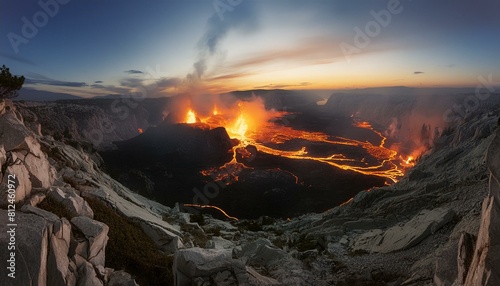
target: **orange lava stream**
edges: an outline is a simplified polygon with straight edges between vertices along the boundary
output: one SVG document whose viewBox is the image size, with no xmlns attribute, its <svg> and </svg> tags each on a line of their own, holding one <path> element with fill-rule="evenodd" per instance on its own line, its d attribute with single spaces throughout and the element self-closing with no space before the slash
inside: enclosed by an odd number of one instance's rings
<svg viewBox="0 0 500 286">
<path fill-rule="evenodd" d="M 413 158 L 404 159 L 398 156 L 396 151 L 388 149 L 385 145 L 387 138 L 380 132 L 374 129 L 369 122 L 354 120 L 354 127 L 369 129 L 380 137 L 380 142 L 377 146 L 367 141 L 365 142 L 342 137 L 333 137 L 321 132 L 313 132 L 298 130 L 269 121 L 256 124 L 249 115 L 244 112 L 239 104 L 240 108 L 239 116 L 235 118 L 233 124 L 228 124 L 222 113 L 214 106 L 213 115 L 200 120 L 214 128 L 224 125 L 231 138 L 239 139 L 239 144 L 233 148 L 233 159 L 221 167 L 202 171 L 202 175 L 209 175 L 216 179 L 223 179 L 232 175 L 237 180 L 237 174 L 244 168 L 249 168 L 236 161 L 237 149 L 243 150 L 249 144 L 256 146 L 257 150 L 265 153 L 297 160 L 312 160 L 328 164 L 335 167 L 360 173 L 366 175 L 372 175 L 386 178 L 393 182 L 397 182 L 404 174 L 404 170 L 414 164 Z M 294 151 L 281 150 L 268 146 L 283 144 L 293 139 L 300 139 L 312 142 L 320 142 L 335 145 L 357 146 L 363 148 L 371 156 L 377 160 L 378 164 L 369 166 L 365 159 L 350 158 L 343 154 L 333 154 L 327 157 L 309 156 L 305 147 Z M 199 120 L 190 108 L 186 117 L 185 123 L 195 123 Z M 251 129 L 250 126 L 259 128 Z"/>
<path fill-rule="evenodd" d="M 375 130 L 369 125 L 365 125 L 361 128 L 368 128 L 378 135 L 382 139 L 378 147 L 370 143 L 336 136 L 336 140 L 331 140 L 329 135 L 319 132 L 310 132 L 292 129 L 291 127 L 272 124 L 263 130 L 258 134 L 251 134 L 260 140 L 251 140 L 251 144 L 255 145 L 259 151 L 274 155 L 286 157 L 292 159 L 313 160 L 328 164 L 341 169 L 354 171 L 366 175 L 372 175 L 387 178 L 394 182 L 404 175 L 404 172 L 393 162 L 396 158 L 397 152 L 389 149 L 384 146 L 386 139 L 381 133 Z M 346 164 L 345 162 L 355 162 L 359 163 L 359 160 L 348 158 L 343 154 L 334 154 L 328 157 L 319 157 L 307 156 L 307 152 L 304 147 L 300 150 L 294 151 L 283 151 L 266 146 L 260 142 L 270 141 L 277 144 L 283 143 L 294 138 L 303 139 L 312 142 L 320 142 L 338 145 L 359 146 L 366 150 L 370 155 L 381 161 L 378 165 L 363 167 Z"/>
<path fill-rule="evenodd" d="M 238 221 L 238 218 L 234 217 L 231 216 L 227 214 L 224 210 L 219 207 L 211 205 L 207 205 L 193 204 L 185 204 L 183 205 L 188 207 L 205 208 L 210 208 L 215 209 L 219 211 L 225 216 L 230 219 Z"/>
</svg>

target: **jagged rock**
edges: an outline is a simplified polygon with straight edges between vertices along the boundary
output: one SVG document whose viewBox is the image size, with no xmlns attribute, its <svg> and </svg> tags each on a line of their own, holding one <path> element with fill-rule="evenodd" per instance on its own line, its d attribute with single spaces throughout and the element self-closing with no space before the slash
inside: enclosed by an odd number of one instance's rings
<svg viewBox="0 0 500 286">
<path fill-rule="evenodd" d="M 46 154 L 41 151 L 40 145 L 36 139 L 34 134 L 26 128 L 21 120 L 17 116 L 13 109 L 0 117 L 0 131 L 3 148 L 0 150 L 2 153 L 1 157 L 5 158 L 2 163 L 2 170 L 7 174 L 15 174 L 18 183 L 16 195 L 16 202 L 20 201 L 29 196 L 32 187 L 40 187 L 47 188 L 54 182 L 55 172 L 54 168 L 49 164 Z M 5 175 L 0 189 L 2 193 L 6 190 L 8 177 L 9 176 Z M 6 196 L 0 197 L 0 205 L 6 205 Z"/>
<path fill-rule="evenodd" d="M 70 188 L 66 188 L 63 190 L 59 188 L 52 188 L 48 195 L 56 201 L 60 203 L 74 216 L 84 216 L 88 217 L 92 219 L 94 215 L 93 211 L 85 200 L 77 194 L 74 190 Z"/>
<path fill-rule="evenodd" d="M 250 267 L 246 267 L 242 261 L 236 259 L 232 259 L 232 254 L 231 250 L 216 250 L 196 248 L 178 250 L 175 254 L 173 268 L 175 286 L 194 285 L 214 285 L 209 282 L 211 280 L 215 282 L 215 285 L 276 285 L 278 284 L 276 280 L 259 274 Z M 198 284 L 200 283 L 208 283 L 206 284 Z M 208 278 L 208 281 L 204 281 Z"/>
<path fill-rule="evenodd" d="M 388 226 L 389 222 L 387 219 L 381 218 L 374 219 L 372 218 L 363 218 L 365 219 L 361 219 L 354 221 L 350 221 L 343 223 L 343 227 L 349 230 L 353 230 L 355 229 L 362 230 L 366 230 L 378 228 L 383 228 L 387 226 Z"/>
<path fill-rule="evenodd" d="M 45 199 L 46 195 L 43 193 L 38 193 L 33 195 L 32 195 L 29 200 L 29 204 L 34 207 L 35 207 Z"/>
<path fill-rule="evenodd" d="M 53 225 L 53 230 L 50 236 L 50 242 L 49 253 L 47 259 L 47 272 L 51 275 L 48 275 L 47 280 L 48 285 L 60 285 L 62 286 L 67 285 L 67 281 L 75 279 L 67 276 L 75 275 L 68 271 L 69 269 L 69 262 L 68 255 L 70 243 L 71 225 L 67 219 L 63 218 Z"/>
<path fill-rule="evenodd" d="M 287 255 L 285 251 L 274 246 L 270 241 L 266 239 L 261 238 L 253 242 L 246 244 L 242 249 L 241 253 L 238 257 L 243 257 L 251 265 L 267 266 L 274 261 L 283 258 Z"/>
<path fill-rule="evenodd" d="M 29 150 L 24 159 L 24 163 L 31 176 L 32 183 L 33 187 L 38 187 L 47 188 L 51 186 L 54 181 L 55 174 L 56 174 L 55 170 L 49 163 L 47 159 L 47 155 L 41 151 L 41 147 L 37 140 L 33 136 L 25 137 L 24 143 L 22 148 Z"/>
<path fill-rule="evenodd" d="M 139 286 L 131 276 L 130 274 L 122 270 L 119 271 L 115 271 L 113 272 L 109 275 L 109 279 L 107 285 L 108 286 Z"/>
<path fill-rule="evenodd" d="M 184 249 L 180 250 L 175 253 L 173 268 L 174 278 L 174 285 L 178 286 L 191 285 L 192 281 L 197 277 L 205 277 L 234 268 L 230 250 L 210 250 L 198 248 L 191 248 L 189 249 Z"/>
<path fill-rule="evenodd" d="M 140 224 L 141 227 L 148 237 L 150 237 L 158 248 L 169 253 L 174 253 L 178 249 L 183 247 L 182 239 L 176 235 L 169 232 L 169 231 L 158 225 L 144 221 L 141 221 Z"/>
<path fill-rule="evenodd" d="M 456 284 L 463 285 L 467 276 L 468 271 L 474 254 L 474 246 L 477 238 L 473 235 L 468 233 L 462 233 L 458 245 L 458 251 L 457 255 L 458 269 Z"/>
<path fill-rule="evenodd" d="M 246 269 L 249 277 L 248 282 L 249 285 L 282 285 L 277 280 L 260 274 L 256 270 L 249 266 L 247 266 Z"/>
<path fill-rule="evenodd" d="M 16 181 L 15 196 L 15 203 L 19 202 L 30 196 L 32 188 L 32 186 L 29 173 L 25 166 L 21 164 L 16 164 L 7 167 L 0 187 L 0 194 L 6 194 L 8 191 L 8 187 L 9 179 L 13 179 Z M 5 207 L 8 203 L 7 199 L 9 199 L 7 195 L 2 195 L 0 198 L 0 206 Z M 10 175 L 15 175 L 15 178 L 8 176 Z"/>
<path fill-rule="evenodd" d="M 23 212 L 37 215 L 41 217 L 47 221 L 51 223 L 55 223 L 59 220 L 58 216 L 52 213 L 37 207 L 34 207 L 29 204 L 26 204 L 22 206 L 20 210 Z"/>
<path fill-rule="evenodd" d="M 15 217 L 17 226 L 15 229 L 15 278 L 3 277 L 2 280 L 3 285 L 38 285 L 42 286 L 47 285 L 47 266 L 48 244 L 49 224 L 41 217 L 37 215 L 17 212 Z M 1 263 L 5 263 L 13 250 L 8 249 L 12 227 L 7 225 L 8 212 L 0 208 L 0 216 L 1 220 L 0 231 L 0 239 L 3 243 L 0 249 L 0 255 L 5 260 Z M 6 269 L 3 269 L 5 275 Z"/>
<path fill-rule="evenodd" d="M 86 261 L 84 261 L 78 268 L 78 279 L 76 285 L 77 286 L 102 286 L 104 285 L 102 281 L 98 278 L 94 268 L 92 264 Z"/>
<path fill-rule="evenodd" d="M 218 236 L 215 236 L 208 240 L 205 246 L 205 248 L 216 249 L 232 249 L 236 245 L 231 241 Z"/>
<path fill-rule="evenodd" d="M 56 172 L 48 162 L 46 154 L 41 151 L 40 145 L 34 136 L 15 115 L 11 112 L 10 112 L 0 117 L 0 134 L 8 134 L 8 136 L 2 136 L 2 143 L 6 151 L 11 151 L 16 152 L 22 164 L 24 164 L 27 169 L 32 176 L 32 184 L 36 187 L 41 187 L 48 188 L 52 183 Z"/>
<path fill-rule="evenodd" d="M 486 163 L 488 168 L 491 173 L 490 178 L 489 194 L 484 200 L 482 208 L 481 223 L 480 229 L 477 238 L 477 242 L 475 248 L 474 256 L 467 275 L 465 285 L 500 285 L 500 226 L 498 222 L 500 218 L 500 160 L 498 156 L 500 149 L 500 129 L 497 127 L 496 135 L 488 150 L 486 158 Z"/>
<path fill-rule="evenodd" d="M 104 265 L 105 259 L 105 249 L 108 239 L 107 234 L 109 230 L 108 226 L 100 222 L 96 221 L 84 216 L 80 216 L 72 219 L 71 222 L 75 227 L 81 231 L 87 240 L 88 246 L 86 253 L 84 252 L 82 256 L 95 266 Z"/>
<path fill-rule="evenodd" d="M 435 271 L 433 279 L 434 285 L 439 286 L 449 286 L 454 285 L 457 275 L 457 265 L 456 261 L 457 253 L 457 247 L 454 245 L 452 245 L 438 254 L 438 255 L 435 267 Z"/>
<path fill-rule="evenodd" d="M 59 218 L 54 214 L 26 203 L 21 209 L 22 212 L 29 214 L 35 215 L 43 219 L 47 226 L 48 248 L 48 254 L 46 258 L 47 285 L 75 285 L 70 281 L 76 281 L 76 266 L 72 270 L 68 257 L 71 238 L 71 225 L 66 218 Z"/>
<path fill-rule="evenodd" d="M 359 236 L 354 243 L 352 247 L 354 251 L 361 250 L 371 252 L 381 252 L 385 253 L 407 249 L 417 244 L 429 235 L 435 232 L 444 225 L 452 220 L 454 213 L 451 209 L 442 208 L 431 210 L 423 210 L 409 221 L 402 226 L 397 225 L 392 227 L 385 231 L 380 230 L 380 229 L 367 232 Z"/>
</svg>

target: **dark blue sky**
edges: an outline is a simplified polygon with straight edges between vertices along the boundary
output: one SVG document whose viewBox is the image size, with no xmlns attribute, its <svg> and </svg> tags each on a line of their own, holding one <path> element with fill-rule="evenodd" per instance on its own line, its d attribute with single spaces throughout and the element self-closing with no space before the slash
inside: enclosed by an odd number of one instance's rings
<svg viewBox="0 0 500 286">
<path fill-rule="evenodd" d="M 151 96 L 160 96 L 196 88 L 217 92 L 235 89 L 268 88 L 321 89 L 401 85 L 416 86 L 474 86 L 478 84 L 477 76 L 490 74 L 500 82 L 500 0 L 458 1 L 447 0 L 439 1 L 336 1 L 260 1 L 238 0 L 196 1 L 192 0 L 176 1 L 86 1 L 72 0 L 26 1 L 5 0 L 0 3 L 1 27 L 0 58 L 13 72 L 27 76 L 26 87 L 84 95 L 124 93 L 141 86 L 146 87 Z M 32 35 L 23 33 L 24 17 L 39 30 Z M 391 17 L 384 23 L 376 20 L 374 13 Z M 356 42 L 358 31 L 362 31 L 365 43 Z M 39 3 L 47 3 L 50 11 L 46 12 Z"/>
</svg>

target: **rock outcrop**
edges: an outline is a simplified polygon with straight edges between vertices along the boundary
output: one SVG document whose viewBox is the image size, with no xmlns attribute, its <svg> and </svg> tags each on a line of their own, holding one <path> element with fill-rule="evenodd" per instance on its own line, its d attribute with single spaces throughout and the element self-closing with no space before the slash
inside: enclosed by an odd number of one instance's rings
<svg viewBox="0 0 500 286">
<path fill-rule="evenodd" d="M 0 148 L 2 155 L 0 156 L 2 169 L 2 183 L 0 187 L 0 192 L 3 193 L 7 191 L 9 176 L 15 176 L 17 187 L 15 201 L 18 202 L 30 196 L 32 188 L 47 188 L 53 184 L 56 171 L 50 164 L 46 154 L 42 152 L 41 147 L 34 133 L 25 127 L 20 114 L 11 106 L 10 111 L 4 112 L 0 121 L 0 134 L 3 134 L 0 143 Z M 7 205 L 6 196 L 1 196 L 0 201 L 0 206 Z"/>
<path fill-rule="evenodd" d="M 431 234 L 434 233 L 444 225 L 452 220 L 454 213 L 451 209 L 441 208 L 431 210 L 424 210 L 419 213 L 409 221 L 401 226 L 397 225 L 390 228 L 385 231 L 378 229 L 372 230 L 361 235 L 355 240 L 352 249 L 356 251 L 362 250 L 372 252 L 378 252 L 387 253 L 407 249 L 417 244 Z"/>
<path fill-rule="evenodd" d="M 496 136 L 489 148 L 486 159 L 486 163 L 491 174 L 490 179 L 489 192 L 483 203 L 481 219 L 481 225 L 477 237 L 477 241 L 472 262 L 468 271 L 467 277 L 465 281 L 465 285 L 500 285 L 500 223 L 500 189 L 500 129 L 497 129 Z"/>
</svg>

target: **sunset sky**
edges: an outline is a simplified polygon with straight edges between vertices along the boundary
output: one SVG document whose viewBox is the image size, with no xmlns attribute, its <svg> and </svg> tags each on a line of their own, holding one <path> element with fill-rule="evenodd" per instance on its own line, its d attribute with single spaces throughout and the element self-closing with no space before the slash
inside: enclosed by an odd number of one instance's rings
<svg viewBox="0 0 500 286">
<path fill-rule="evenodd" d="M 23 74 L 26 78 L 25 87 L 42 90 L 86 96 L 127 93 L 141 87 L 148 91 L 148 96 L 155 97 L 193 90 L 217 92 L 248 89 L 329 89 L 392 86 L 431 87 L 438 86 L 475 87 L 478 83 L 478 76 L 491 76 L 500 81 L 500 0 L 386 1 L 342 1 L 338 0 L 312 1 L 277 0 L 269 1 L 232 0 L 200 1 L 189 0 L 113 1 L 48 0 L 34 1 L 3 0 L 0 5 L 1 26 L 0 63 L 8 66 L 14 74 Z"/>
</svg>

